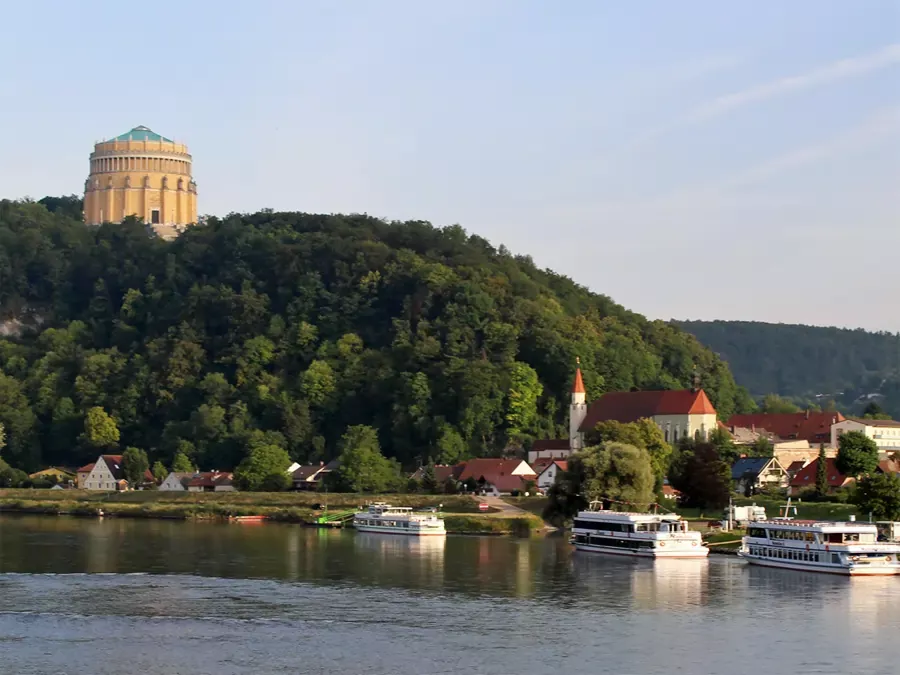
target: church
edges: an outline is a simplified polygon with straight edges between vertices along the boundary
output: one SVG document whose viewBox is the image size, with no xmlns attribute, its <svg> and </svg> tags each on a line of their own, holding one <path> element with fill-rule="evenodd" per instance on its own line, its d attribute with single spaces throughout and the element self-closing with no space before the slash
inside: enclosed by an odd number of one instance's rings
<svg viewBox="0 0 900 675">
<path fill-rule="evenodd" d="M 528 454 L 529 463 L 542 459 L 565 459 L 584 447 L 584 434 L 601 422 L 612 421 L 627 423 L 646 418 L 656 423 L 662 431 L 667 442 L 674 444 L 680 439 L 698 437 L 705 440 L 718 423 L 716 410 L 703 390 L 697 386 L 684 390 L 608 392 L 588 405 L 580 366 L 577 365 L 572 389 L 569 417 L 569 439 L 536 440 Z"/>
</svg>

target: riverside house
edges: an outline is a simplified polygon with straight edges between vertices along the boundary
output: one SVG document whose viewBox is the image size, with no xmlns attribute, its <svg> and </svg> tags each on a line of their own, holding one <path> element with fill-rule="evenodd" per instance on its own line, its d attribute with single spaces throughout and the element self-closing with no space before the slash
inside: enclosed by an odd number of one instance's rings
<svg viewBox="0 0 900 675">
<path fill-rule="evenodd" d="M 87 490 L 110 491 L 125 490 L 135 486 L 129 486 L 122 467 L 122 455 L 101 455 L 93 465 L 81 484 L 81 473 L 88 467 L 83 467 L 78 470 L 79 486 Z M 156 481 L 149 470 L 144 473 L 145 482 L 152 482 Z"/>
</svg>

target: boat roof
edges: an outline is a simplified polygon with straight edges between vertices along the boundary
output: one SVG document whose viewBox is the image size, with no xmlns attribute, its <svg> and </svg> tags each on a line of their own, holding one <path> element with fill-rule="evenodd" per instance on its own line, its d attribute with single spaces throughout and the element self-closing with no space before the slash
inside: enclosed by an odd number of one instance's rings
<svg viewBox="0 0 900 675">
<path fill-rule="evenodd" d="M 875 523 L 849 522 L 817 521 L 811 520 L 792 520 L 790 521 L 767 521 L 763 523 L 758 523 L 757 526 L 763 526 L 770 529 L 789 530 L 795 529 L 812 530 L 822 532 L 872 532 L 877 529 Z"/>
<path fill-rule="evenodd" d="M 582 511 L 578 513 L 577 517 L 598 520 L 625 522 L 647 522 L 674 521 L 681 520 L 681 516 L 677 514 L 653 514 L 630 512 L 602 511 Z"/>
</svg>

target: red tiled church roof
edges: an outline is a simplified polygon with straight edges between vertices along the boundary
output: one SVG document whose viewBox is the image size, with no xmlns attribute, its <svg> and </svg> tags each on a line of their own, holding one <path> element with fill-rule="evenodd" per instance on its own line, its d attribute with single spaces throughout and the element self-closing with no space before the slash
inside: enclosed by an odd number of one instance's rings
<svg viewBox="0 0 900 675">
<path fill-rule="evenodd" d="M 727 422 L 728 427 L 741 427 L 767 431 L 782 439 L 790 439 L 805 440 L 811 443 L 831 442 L 831 427 L 833 423 L 844 421 L 845 417 L 838 412 L 814 412 L 806 411 L 795 413 L 762 413 L 733 415 Z"/>
<path fill-rule="evenodd" d="M 615 392 L 606 393 L 589 405 L 586 417 L 580 427 L 579 431 L 591 431 L 598 423 L 606 421 L 633 422 L 643 418 L 650 418 L 656 415 L 717 414 L 703 389 L 694 390 Z"/>
</svg>

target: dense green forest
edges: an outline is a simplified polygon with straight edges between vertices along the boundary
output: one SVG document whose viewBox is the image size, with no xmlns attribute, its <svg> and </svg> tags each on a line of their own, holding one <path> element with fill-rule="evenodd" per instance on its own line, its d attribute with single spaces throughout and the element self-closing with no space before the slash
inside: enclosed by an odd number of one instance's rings
<svg viewBox="0 0 900 675">
<path fill-rule="evenodd" d="M 867 404 L 865 397 L 871 394 L 880 394 L 879 405 L 895 417 L 900 417 L 900 335 L 826 327 L 750 322 L 713 321 L 682 321 L 677 324 L 692 334 L 727 361 L 738 383 L 755 395 L 774 393 L 800 401 L 835 399 L 841 411 L 858 412 Z"/>
<path fill-rule="evenodd" d="M 516 256 L 457 226 L 438 228 L 420 221 L 390 223 L 366 216 L 263 212 L 209 219 L 171 243 L 158 239 L 136 220 L 89 229 L 79 220 L 77 199 L 56 198 L 33 202 L 0 201 L 0 421 L 6 428 L 5 460 L 28 471 L 47 464 L 72 466 L 94 459 L 100 449 L 135 447 L 168 464 L 180 450 L 203 468 L 228 469 L 238 464 L 254 444 L 278 445 L 299 461 L 326 460 L 336 455 L 341 437 L 352 425 L 372 425 L 385 454 L 405 464 L 500 453 L 536 438 L 563 434 L 575 357 L 580 357 L 589 397 L 610 390 L 688 387 L 695 369 L 722 417 L 753 404 L 723 362 L 690 335 L 667 323 L 645 319 L 555 273 L 538 269 L 528 257 Z"/>
</svg>

